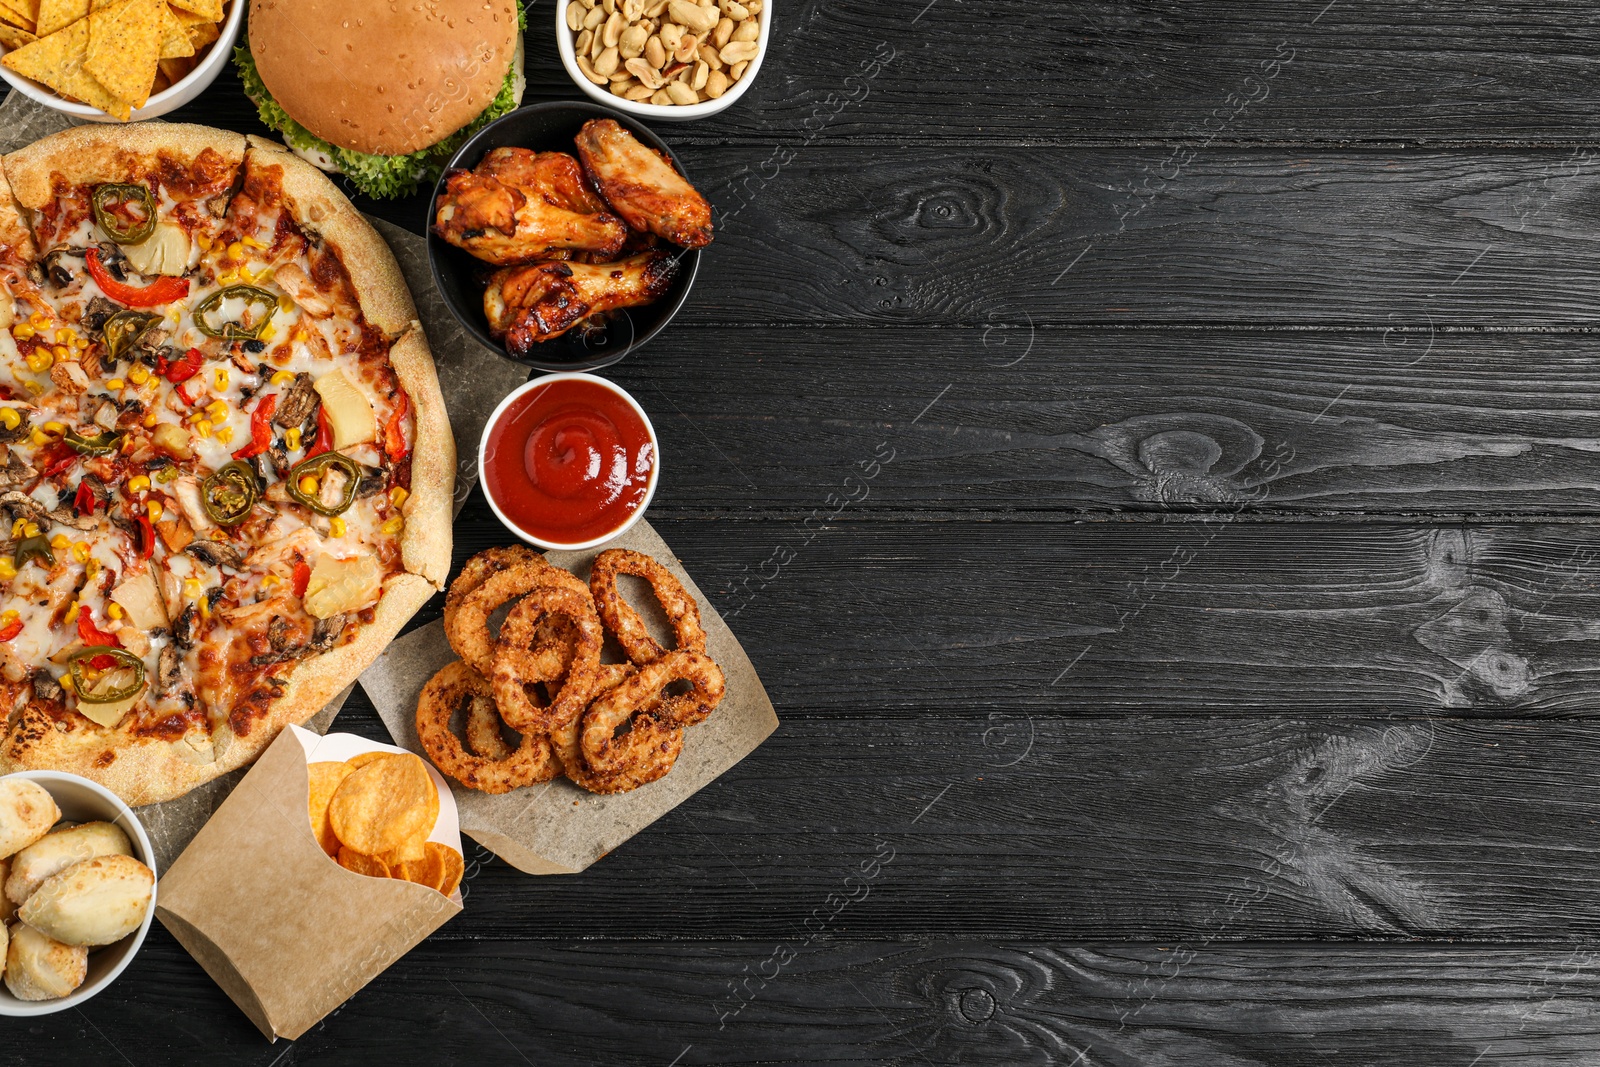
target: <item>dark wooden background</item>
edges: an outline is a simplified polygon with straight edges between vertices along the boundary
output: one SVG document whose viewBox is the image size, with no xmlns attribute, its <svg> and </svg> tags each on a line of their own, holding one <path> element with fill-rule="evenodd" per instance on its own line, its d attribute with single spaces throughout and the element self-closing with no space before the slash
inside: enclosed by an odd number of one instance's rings
<svg viewBox="0 0 1600 1067">
<path fill-rule="evenodd" d="M 660 127 L 722 215 L 694 295 L 669 333 L 611 373 L 653 411 L 667 463 L 651 517 L 742 637 L 784 719 L 778 734 L 729 774 L 581 876 L 531 879 L 472 849 L 466 911 L 299 1042 L 271 1047 L 161 929 L 116 987 L 77 1013 L 0 1025 L 0 1059 L 29 1064 L 323 1063 L 1333 1065 L 1600 1063 L 1600 723 L 1600 361 L 1600 25 L 1581 4 L 1247 0 L 1243 3 L 783 0 L 760 81 L 724 118 Z M 572 98 L 542 1 L 530 12 L 528 99 Z M 177 118 L 257 130 L 231 74 Z M 458 524 L 457 557 L 509 538 L 476 495 Z M 384 736 L 359 692 L 338 727 Z M 364 207 L 419 230 L 416 202 Z"/>
</svg>

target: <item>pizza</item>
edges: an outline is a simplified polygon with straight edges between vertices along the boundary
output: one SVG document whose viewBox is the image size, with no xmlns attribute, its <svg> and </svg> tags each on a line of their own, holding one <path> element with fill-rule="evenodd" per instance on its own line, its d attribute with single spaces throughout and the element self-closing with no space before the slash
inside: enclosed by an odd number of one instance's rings
<svg viewBox="0 0 1600 1067">
<path fill-rule="evenodd" d="M 166 800 L 252 760 L 287 724 L 303 722 L 357 677 L 447 577 L 455 452 L 431 355 L 400 272 L 383 240 L 319 171 L 271 142 L 205 127 L 150 123 L 120 128 L 86 126 L 54 135 L 0 159 L 0 770 L 63 769 L 100 782 L 134 805 Z"/>
</svg>

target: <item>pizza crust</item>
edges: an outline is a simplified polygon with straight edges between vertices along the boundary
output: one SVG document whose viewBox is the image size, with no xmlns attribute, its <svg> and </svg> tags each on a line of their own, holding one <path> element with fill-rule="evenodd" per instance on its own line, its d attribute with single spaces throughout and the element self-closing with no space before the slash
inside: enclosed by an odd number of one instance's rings
<svg viewBox="0 0 1600 1067">
<path fill-rule="evenodd" d="M 18 201 L 30 211 L 43 207 L 53 197 L 52 174 L 60 173 L 79 185 L 127 180 L 129 157 L 167 156 L 189 164 L 209 147 L 237 168 L 243 163 L 246 141 L 244 135 L 198 125 L 148 122 L 125 126 L 84 125 L 54 134 L 3 157 L 0 162 Z"/>
<path fill-rule="evenodd" d="M 36 257 L 36 249 L 20 204 L 16 200 L 3 172 L 0 170 L 0 249 L 6 250 L 6 254 L 0 254 L 0 259 L 10 258 L 30 262 Z"/>
<path fill-rule="evenodd" d="M 285 197 L 294 205 L 294 216 L 302 227 L 334 245 L 355 288 L 365 317 L 391 338 L 398 337 L 417 319 L 417 313 L 403 275 L 387 244 L 365 218 L 322 171 L 275 142 L 253 135 L 248 138 L 250 153 L 262 153 L 266 160 L 283 169 L 281 188 Z"/>
<path fill-rule="evenodd" d="M 325 654 L 300 662 L 289 676 L 287 686 L 246 738 L 235 737 L 225 727 L 213 734 L 214 746 L 209 754 L 182 739 L 172 742 L 131 737 L 125 729 L 103 729 L 80 719 L 84 726 L 72 731 L 29 704 L 0 752 L 0 774 L 29 769 L 57 770 L 80 775 L 104 785 L 133 807 L 174 799 L 207 782 L 252 762 L 288 725 L 305 723 L 371 664 L 435 590 L 428 581 L 404 572 L 387 581 L 372 622 L 363 625 L 353 640 Z"/>
<path fill-rule="evenodd" d="M 401 511 L 407 522 L 400 538 L 403 562 L 408 572 L 426 578 L 436 589 L 443 590 L 450 569 L 457 455 L 453 434 L 448 423 L 436 367 L 420 323 L 412 322 L 404 334 L 390 347 L 390 364 L 413 403 L 414 431 L 410 495 Z"/>
</svg>

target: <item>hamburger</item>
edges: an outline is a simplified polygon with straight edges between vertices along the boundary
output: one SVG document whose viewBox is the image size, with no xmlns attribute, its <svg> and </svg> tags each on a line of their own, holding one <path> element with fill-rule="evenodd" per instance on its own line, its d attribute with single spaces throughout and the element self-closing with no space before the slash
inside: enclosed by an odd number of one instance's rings
<svg viewBox="0 0 1600 1067">
<path fill-rule="evenodd" d="M 236 49 L 234 59 L 246 93 L 256 105 L 262 122 L 279 134 L 290 148 L 324 170 L 345 175 L 362 192 L 375 198 L 404 196 L 437 177 L 453 152 L 482 126 L 518 107 L 523 93 L 523 30 L 526 23 L 520 0 L 250 0 L 248 44 Z"/>
</svg>

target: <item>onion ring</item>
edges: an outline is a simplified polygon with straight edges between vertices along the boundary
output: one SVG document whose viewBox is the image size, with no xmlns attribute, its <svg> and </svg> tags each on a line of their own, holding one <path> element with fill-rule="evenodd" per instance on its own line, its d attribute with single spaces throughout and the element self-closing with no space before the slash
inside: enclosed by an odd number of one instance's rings
<svg viewBox="0 0 1600 1067">
<path fill-rule="evenodd" d="M 447 634 L 452 627 L 452 620 L 462 600 L 491 576 L 514 565 L 545 562 L 544 557 L 525 545 L 517 545 L 493 547 L 480 552 L 469 558 L 449 587 L 444 608 L 444 617 Z"/>
<path fill-rule="evenodd" d="M 553 586 L 588 592 L 584 583 L 568 572 L 552 566 L 536 555 L 536 561 L 515 563 L 490 575 L 458 601 L 455 611 L 446 621 L 446 634 L 452 649 L 476 670 L 486 676 L 491 673 L 495 639 L 489 629 L 489 617 L 501 606 L 541 586 Z"/>
<path fill-rule="evenodd" d="M 698 715 L 692 722 L 702 721 L 721 697 L 724 686 L 721 670 L 709 658 L 694 652 L 673 652 L 647 665 L 593 701 L 582 718 L 580 749 L 587 768 L 602 775 L 636 772 L 650 767 L 671 752 L 668 763 L 677 756 L 670 737 L 690 723 L 678 718 L 678 714 Z M 683 697 L 662 697 L 663 689 L 679 679 L 692 682 L 695 690 Z M 628 733 L 619 737 L 616 731 L 626 723 L 631 726 Z M 675 714 L 673 702 L 688 702 Z"/>
<path fill-rule="evenodd" d="M 564 725 L 581 715 L 595 690 L 604 632 L 586 588 L 579 583 L 577 589 L 551 585 L 535 587 L 514 607 L 504 623 L 492 655 L 491 685 L 502 716 L 513 729 L 546 732 Z M 564 659 L 559 643 L 536 644 L 543 623 L 557 616 L 571 621 L 576 639 L 571 657 Z M 560 685 L 547 706 L 533 702 L 527 690 L 528 684 L 559 681 Z"/>
<path fill-rule="evenodd" d="M 502 720 L 494 703 L 490 700 L 474 699 L 469 703 L 465 733 L 466 746 L 477 756 L 493 760 L 505 759 L 513 751 L 502 736 Z"/>
<path fill-rule="evenodd" d="M 514 789 L 550 780 L 562 771 L 548 736 L 537 732 L 523 733 L 519 747 L 503 760 L 467 754 L 460 740 L 450 730 L 450 719 L 463 700 L 492 703 L 492 691 L 487 680 L 463 662 L 451 662 L 434 675 L 423 688 L 417 708 L 416 723 L 419 740 L 429 758 L 439 770 L 467 787 L 491 794 L 507 793 Z"/>
<path fill-rule="evenodd" d="M 704 653 L 706 646 L 706 636 L 701 624 L 698 605 L 681 584 L 663 565 L 647 555 L 626 549 L 611 549 L 598 554 L 592 565 L 589 584 L 599 615 L 629 658 L 639 666 L 661 658 L 668 651 L 651 635 L 635 609 L 625 601 L 617 589 L 618 574 L 629 574 L 648 581 L 670 622 L 676 637 L 677 651 Z"/>
<path fill-rule="evenodd" d="M 581 746 L 582 717 L 552 732 L 549 736 L 563 767 L 563 774 L 580 787 L 595 794 L 613 794 L 630 791 L 662 777 L 670 771 L 682 749 L 683 733 L 682 728 L 668 728 L 655 735 L 660 747 L 647 759 L 639 762 L 619 773 L 604 774 L 593 771 L 584 759 Z M 606 664 L 599 669 L 599 692 L 603 694 L 633 675 L 635 671 L 630 665 Z M 645 704 L 643 711 L 647 717 L 657 705 L 653 699 Z"/>
</svg>

